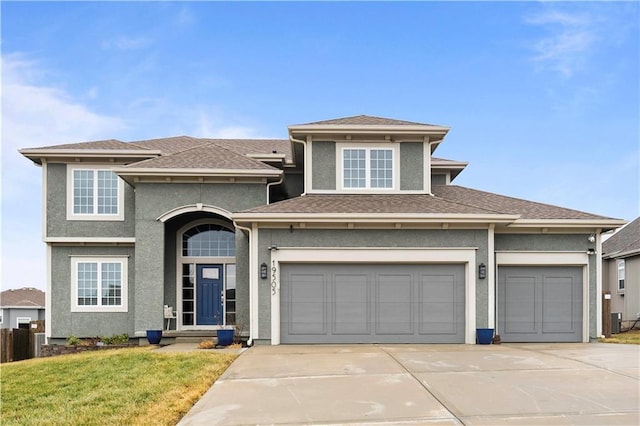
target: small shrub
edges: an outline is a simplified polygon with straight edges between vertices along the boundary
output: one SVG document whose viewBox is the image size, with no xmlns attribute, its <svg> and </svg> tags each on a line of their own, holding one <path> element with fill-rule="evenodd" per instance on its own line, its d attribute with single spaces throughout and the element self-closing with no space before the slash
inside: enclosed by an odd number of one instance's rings
<svg viewBox="0 0 640 426">
<path fill-rule="evenodd" d="M 102 342 L 106 345 L 123 345 L 128 343 L 129 341 L 129 337 L 127 333 L 119 335 L 114 335 L 107 337 L 101 337 L 100 340 Z"/>
<path fill-rule="evenodd" d="M 198 346 L 199 349 L 211 349 L 215 347 L 214 342 L 211 340 L 204 340 L 199 343 Z"/>
<path fill-rule="evenodd" d="M 67 342 L 66 342 L 68 346 L 76 346 L 80 344 L 82 342 L 81 339 L 76 336 L 72 335 L 67 338 Z"/>
</svg>

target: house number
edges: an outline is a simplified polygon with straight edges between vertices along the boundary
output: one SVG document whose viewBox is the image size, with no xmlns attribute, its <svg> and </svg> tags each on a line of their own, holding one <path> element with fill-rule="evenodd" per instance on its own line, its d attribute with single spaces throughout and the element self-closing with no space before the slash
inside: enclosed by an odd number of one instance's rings
<svg viewBox="0 0 640 426">
<path fill-rule="evenodd" d="M 276 285 L 277 287 L 276 274 L 277 270 L 275 265 L 275 261 L 272 261 L 272 266 L 271 270 L 272 272 L 272 276 L 271 285 L 272 295 L 275 295 L 276 293 Z"/>
</svg>

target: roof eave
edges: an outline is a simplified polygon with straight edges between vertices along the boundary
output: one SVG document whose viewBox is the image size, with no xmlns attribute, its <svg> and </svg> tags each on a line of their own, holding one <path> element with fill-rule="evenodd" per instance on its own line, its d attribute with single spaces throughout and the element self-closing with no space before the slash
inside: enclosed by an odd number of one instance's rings
<svg viewBox="0 0 640 426">
<path fill-rule="evenodd" d="M 334 223 L 344 222 L 361 223 L 440 223 L 444 222 L 449 223 L 510 223 L 519 218 L 519 215 L 505 215 L 497 214 L 493 215 L 489 214 L 485 215 L 475 214 L 452 214 L 448 215 L 438 214 L 391 213 L 278 213 L 237 213 L 233 215 L 233 219 L 237 221 L 248 222 L 289 222 L 293 221 L 302 222 L 311 222 Z"/>
<path fill-rule="evenodd" d="M 402 135 L 445 136 L 451 127 L 422 125 L 295 125 L 288 127 L 290 135 L 301 134 L 317 134 L 321 135 L 340 134 L 358 134 L 365 135 L 369 134 L 378 135 L 386 135 L 393 134 Z"/>
<path fill-rule="evenodd" d="M 630 250 L 614 252 L 612 253 L 603 254 L 603 259 L 607 259 L 626 258 L 638 255 L 640 255 L 640 248 Z"/>
<path fill-rule="evenodd" d="M 161 155 L 161 150 L 148 150 L 144 149 L 136 150 L 126 150 L 94 149 L 79 150 L 69 149 L 20 149 L 18 152 L 35 163 L 42 164 L 42 159 L 86 158 L 112 158 L 135 159 L 147 159 L 156 157 Z"/>
<path fill-rule="evenodd" d="M 599 228 L 604 231 L 619 228 L 628 222 L 620 219 L 519 219 L 508 225 L 511 228 L 536 228 L 540 227 L 553 228 Z"/>
</svg>

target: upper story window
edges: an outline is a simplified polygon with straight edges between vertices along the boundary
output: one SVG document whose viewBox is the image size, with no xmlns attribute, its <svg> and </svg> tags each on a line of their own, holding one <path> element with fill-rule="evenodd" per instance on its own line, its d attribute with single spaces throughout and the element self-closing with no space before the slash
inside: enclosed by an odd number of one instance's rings
<svg viewBox="0 0 640 426">
<path fill-rule="evenodd" d="M 68 165 L 67 213 L 67 219 L 72 220 L 124 220 L 123 210 L 124 188 L 123 182 L 113 171 L 95 166 L 78 166 Z"/>
<path fill-rule="evenodd" d="M 394 189 L 394 150 L 389 148 L 342 148 L 342 189 Z"/>
<path fill-rule="evenodd" d="M 127 312 L 127 257 L 94 258 L 72 257 L 72 312 L 91 312 L 95 311 L 110 312 Z"/>
<path fill-rule="evenodd" d="M 625 288 L 625 261 L 623 260 L 618 260 L 617 263 L 617 274 L 618 290 L 619 292 L 623 292 Z"/>
</svg>

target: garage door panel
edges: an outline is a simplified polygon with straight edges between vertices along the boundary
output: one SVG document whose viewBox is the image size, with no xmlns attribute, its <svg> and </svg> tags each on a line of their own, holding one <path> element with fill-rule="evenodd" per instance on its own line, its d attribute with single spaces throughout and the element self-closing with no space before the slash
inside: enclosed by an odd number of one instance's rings
<svg viewBox="0 0 640 426">
<path fill-rule="evenodd" d="M 457 324 L 459 309 L 458 304 L 463 301 L 456 297 L 455 275 L 430 275 L 422 274 L 420 278 L 420 285 L 419 289 L 420 297 L 420 314 L 419 321 L 421 334 L 455 334 L 459 324 Z"/>
<path fill-rule="evenodd" d="M 282 264 L 281 269 L 281 343 L 464 343 L 465 321 L 465 305 L 464 265 L 314 264 Z M 299 292 L 294 289 L 299 286 L 303 287 Z"/>
<path fill-rule="evenodd" d="M 504 342 L 582 342 L 583 317 L 582 309 L 583 291 L 582 267 L 532 266 L 530 267 L 499 267 L 498 280 L 498 332 Z"/>
<path fill-rule="evenodd" d="M 413 334 L 412 279 L 411 275 L 395 275 L 377 274 L 376 285 L 377 294 L 375 306 L 375 321 L 377 334 Z"/>
<path fill-rule="evenodd" d="M 336 274 L 333 288 L 335 296 L 334 301 L 334 307 L 333 330 L 334 334 L 368 334 L 371 332 L 369 319 L 370 315 L 370 291 L 368 283 L 369 279 L 368 274 Z"/>
<path fill-rule="evenodd" d="M 545 277 L 543 287 L 543 308 L 542 325 L 544 333 L 573 333 L 576 331 L 573 319 L 575 316 L 574 307 L 576 298 L 574 293 L 575 287 L 572 277 Z"/>
<path fill-rule="evenodd" d="M 324 275 L 318 274 L 311 275 L 307 274 L 297 274 L 291 276 L 291 280 L 297 284 L 295 286 L 291 286 L 289 291 L 290 297 L 289 301 L 290 311 L 289 333 L 294 334 L 326 334 L 326 310 L 325 301 L 327 297 L 326 292 L 326 284 Z"/>
<path fill-rule="evenodd" d="M 536 277 L 508 276 L 509 283 L 505 291 L 505 311 L 506 315 L 510 320 L 506 323 L 505 332 L 510 333 L 537 333 L 536 312 L 537 299 L 536 298 Z"/>
</svg>

